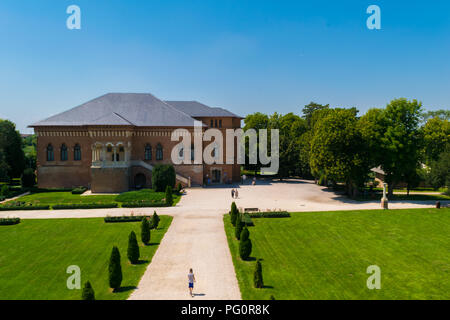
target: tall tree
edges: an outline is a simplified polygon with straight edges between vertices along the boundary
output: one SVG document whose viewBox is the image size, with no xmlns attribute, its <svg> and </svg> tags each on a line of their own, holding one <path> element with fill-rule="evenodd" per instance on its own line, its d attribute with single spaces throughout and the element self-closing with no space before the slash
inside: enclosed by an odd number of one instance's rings
<svg viewBox="0 0 450 320">
<path fill-rule="evenodd" d="M 328 179 L 337 182 L 344 182 L 347 187 L 347 191 L 350 196 L 356 196 L 359 187 L 362 186 L 367 177 L 370 167 L 368 159 L 368 153 L 361 133 L 357 124 L 357 119 L 354 109 L 333 109 L 315 125 L 314 134 L 311 143 L 311 155 L 310 164 L 314 172 L 321 173 Z"/>
<path fill-rule="evenodd" d="M 22 147 L 22 139 L 20 133 L 16 131 L 15 124 L 10 121 L 0 119 L 0 150 L 3 154 L 4 161 L 8 167 L 8 174 L 9 178 L 20 177 L 25 167 L 25 158 L 24 153 Z"/>
<path fill-rule="evenodd" d="M 438 161 L 440 154 L 446 150 L 446 146 L 450 143 L 450 123 L 447 119 L 442 119 L 437 116 L 429 119 L 423 128 L 424 150 L 425 161 L 429 164 L 434 161 Z"/>
<path fill-rule="evenodd" d="M 422 137 L 419 128 L 422 104 L 415 100 L 409 101 L 403 97 L 392 101 L 387 106 L 385 110 L 385 121 L 386 126 L 384 134 L 380 141 L 382 149 L 381 166 L 385 173 L 385 179 L 389 186 L 389 195 L 392 196 L 396 184 L 406 177 L 411 175 L 420 166 L 420 153 L 422 145 Z"/>
</svg>

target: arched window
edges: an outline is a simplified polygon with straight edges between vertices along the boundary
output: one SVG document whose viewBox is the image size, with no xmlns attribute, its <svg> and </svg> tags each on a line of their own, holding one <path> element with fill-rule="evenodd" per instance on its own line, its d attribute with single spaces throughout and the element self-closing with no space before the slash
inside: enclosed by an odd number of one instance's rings
<svg viewBox="0 0 450 320">
<path fill-rule="evenodd" d="M 156 148 L 156 160 L 163 160 L 163 148 L 161 144 L 158 144 Z"/>
<path fill-rule="evenodd" d="M 50 143 L 47 147 L 47 161 L 54 161 L 54 150 L 52 145 Z"/>
<path fill-rule="evenodd" d="M 81 148 L 79 144 L 76 144 L 74 148 L 74 161 L 81 161 Z"/>
<path fill-rule="evenodd" d="M 61 153 L 60 155 L 61 161 L 67 161 L 68 159 L 68 155 L 67 146 L 64 144 L 62 144 L 61 149 Z"/>
<path fill-rule="evenodd" d="M 152 160 L 152 148 L 150 144 L 147 144 L 145 147 L 145 160 Z"/>
</svg>

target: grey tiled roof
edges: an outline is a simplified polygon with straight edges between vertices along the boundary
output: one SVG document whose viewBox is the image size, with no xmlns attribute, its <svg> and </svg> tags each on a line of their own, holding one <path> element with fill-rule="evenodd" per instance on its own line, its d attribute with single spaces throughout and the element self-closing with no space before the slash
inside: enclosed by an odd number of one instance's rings
<svg viewBox="0 0 450 320">
<path fill-rule="evenodd" d="M 122 93 L 109 93 L 72 109 L 31 125 L 29 127 L 50 126 L 72 126 L 95 125 L 122 125 L 167 127 L 187 127 L 194 126 L 194 119 L 188 114 L 158 99 L 150 94 Z"/>
<path fill-rule="evenodd" d="M 193 117 L 232 117 L 241 118 L 241 117 L 224 109 L 220 108 L 216 108 L 210 107 L 196 101 L 164 101 L 173 106 L 177 109 L 186 113 Z"/>
</svg>

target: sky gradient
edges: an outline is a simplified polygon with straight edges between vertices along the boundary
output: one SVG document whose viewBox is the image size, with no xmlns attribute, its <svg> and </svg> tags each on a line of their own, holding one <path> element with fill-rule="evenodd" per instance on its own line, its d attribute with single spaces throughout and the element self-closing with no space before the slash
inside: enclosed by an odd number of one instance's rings
<svg viewBox="0 0 450 320">
<path fill-rule="evenodd" d="M 149 92 L 163 100 L 196 100 L 211 106 L 223 107 L 242 116 L 255 112 L 301 113 L 301 108 L 311 101 L 343 107 L 356 107 L 363 113 L 371 107 L 384 107 L 390 100 L 401 97 L 420 100 L 428 110 L 450 109 L 450 1 L 308 1 L 200 0 L 196 1 L 88 0 L 0 0 L 0 118 L 13 120 L 21 132 L 32 133 L 27 125 L 78 105 L 108 92 Z M 68 30 L 66 26 L 66 8 L 73 4 L 79 5 L 82 15 L 82 30 Z M 381 30 L 370 30 L 366 28 L 367 6 L 375 4 L 381 8 Z"/>
</svg>

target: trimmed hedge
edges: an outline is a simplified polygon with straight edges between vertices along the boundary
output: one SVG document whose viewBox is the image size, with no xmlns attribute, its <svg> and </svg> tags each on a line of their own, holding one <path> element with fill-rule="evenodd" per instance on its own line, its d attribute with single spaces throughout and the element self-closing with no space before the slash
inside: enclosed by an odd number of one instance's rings
<svg viewBox="0 0 450 320">
<path fill-rule="evenodd" d="M 85 193 L 87 190 L 87 188 L 85 187 L 79 187 L 77 188 L 76 188 L 72 190 L 72 194 L 76 195 Z"/>
<path fill-rule="evenodd" d="M 89 204 L 68 204 L 54 205 L 51 207 L 55 210 L 76 209 L 91 209 L 112 208 L 117 208 L 119 204 L 115 203 L 91 203 Z"/>
<path fill-rule="evenodd" d="M 0 225 L 8 226 L 9 225 L 15 225 L 20 223 L 20 218 L 0 218 Z"/>
<path fill-rule="evenodd" d="M 281 211 L 279 212 L 265 212 L 249 213 L 249 217 L 252 218 L 286 218 L 290 217 L 290 213 L 285 211 Z"/>
<path fill-rule="evenodd" d="M 254 226 L 254 224 L 249 214 L 248 213 L 244 213 L 242 216 L 242 223 L 246 226 Z"/>
<path fill-rule="evenodd" d="M 51 207 L 48 205 L 42 205 L 38 206 L 0 206 L 0 211 L 19 211 L 42 210 L 47 210 Z"/>
<path fill-rule="evenodd" d="M 122 203 L 122 207 L 127 208 L 143 208 L 162 207 L 169 207 L 166 203 L 162 202 L 128 202 L 126 203 Z"/>
<path fill-rule="evenodd" d="M 105 217 L 104 219 L 105 223 L 116 223 L 135 222 L 139 222 L 143 220 L 145 218 L 150 218 L 147 216 L 120 216 L 118 217 Z"/>
</svg>

